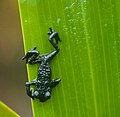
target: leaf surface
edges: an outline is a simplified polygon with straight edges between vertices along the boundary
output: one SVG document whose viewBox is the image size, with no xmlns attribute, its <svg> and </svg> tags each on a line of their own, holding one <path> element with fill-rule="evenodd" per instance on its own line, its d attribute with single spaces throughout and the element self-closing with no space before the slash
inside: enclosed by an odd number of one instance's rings
<svg viewBox="0 0 120 117">
<path fill-rule="evenodd" d="M 15 112 L 2 102 L 0 100 L 0 117 L 21 117 L 17 114 L 15 113 L 17 112 Z"/>
<path fill-rule="evenodd" d="M 52 79 L 60 77 L 62 80 L 60 84 L 53 89 L 52 94 L 52 98 L 48 101 L 44 103 L 40 103 L 39 100 L 32 101 L 33 113 L 34 117 L 119 117 L 120 113 L 119 108 L 120 110 L 120 12 L 120 0 L 56 0 L 19 0 L 19 3 L 24 41 L 25 52 L 29 51 L 35 44 L 37 47 L 41 54 L 51 52 L 54 48 L 49 44 L 47 32 L 50 30 L 47 28 L 51 27 L 58 32 L 62 40 L 59 44 L 60 50 L 59 54 L 51 61 Z M 37 71 L 38 65 L 27 65 L 28 75 L 29 81 L 33 80 L 37 75 Z"/>
</svg>

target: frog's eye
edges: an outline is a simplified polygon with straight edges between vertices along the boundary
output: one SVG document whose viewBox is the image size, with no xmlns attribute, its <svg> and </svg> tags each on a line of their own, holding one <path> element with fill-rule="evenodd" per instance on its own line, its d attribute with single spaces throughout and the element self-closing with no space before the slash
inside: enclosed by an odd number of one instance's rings
<svg viewBox="0 0 120 117">
<path fill-rule="evenodd" d="M 51 94 L 48 90 L 45 94 L 45 96 L 48 100 L 51 96 Z"/>
<path fill-rule="evenodd" d="M 37 91 L 35 91 L 34 94 L 37 98 L 39 96 L 39 92 Z"/>
</svg>

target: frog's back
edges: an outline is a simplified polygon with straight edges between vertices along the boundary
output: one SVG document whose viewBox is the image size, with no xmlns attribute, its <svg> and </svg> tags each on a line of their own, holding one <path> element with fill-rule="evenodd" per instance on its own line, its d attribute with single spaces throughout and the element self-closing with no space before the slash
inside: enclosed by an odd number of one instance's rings
<svg viewBox="0 0 120 117">
<path fill-rule="evenodd" d="M 45 61 L 45 58 L 41 63 L 38 69 L 38 76 L 39 80 L 42 79 L 51 78 L 51 71 L 50 66 L 48 61 Z"/>
</svg>

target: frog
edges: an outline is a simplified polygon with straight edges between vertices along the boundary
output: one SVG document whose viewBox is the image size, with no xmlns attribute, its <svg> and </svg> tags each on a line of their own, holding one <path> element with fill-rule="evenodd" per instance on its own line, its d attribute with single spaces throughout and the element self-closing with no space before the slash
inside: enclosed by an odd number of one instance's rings
<svg viewBox="0 0 120 117">
<path fill-rule="evenodd" d="M 29 82 L 28 81 L 25 83 L 26 91 L 27 95 L 34 100 L 35 99 L 39 99 L 40 102 L 44 102 L 51 98 L 52 88 L 59 84 L 61 80 L 60 78 L 52 79 L 51 76 L 51 70 L 50 63 L 53 58 L 59 53 L 60 49 L 58 46 L 58 43 L 61 42 L 61 38 L 59 36 L 58 32 L 56 32 L 51 28 L 49 28 L 50 32 L 48 32 L 49 37 L 48 40 L 53 47 L 55 49 L 52 52 L 45 54 L 40 55 L 40 52 L 37 50 L 35 49 L 38 47 L 34 46 L 31 50 L 27 51 L 27 52 L 23 58 L 22 56 L 22 60 L 26 60 L 26 64 L 34 65 L 35 64 L 39 64 L 37 77 L 33 80 Z"/>
</svg>

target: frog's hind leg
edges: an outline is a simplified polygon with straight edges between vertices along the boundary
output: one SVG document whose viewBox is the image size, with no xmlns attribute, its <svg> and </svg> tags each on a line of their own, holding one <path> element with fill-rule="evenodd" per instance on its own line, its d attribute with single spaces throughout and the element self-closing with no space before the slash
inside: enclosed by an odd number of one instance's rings
<svg viewBox="0 0 120 117">
<path fill-rule="evenodd" d="M 46 61 L 49 62 L 51 60 L 58 54 L 59 50 L 60 49 L 58 49 L 53 51 L 47 55 L 46 56 Z"/>
<path fill-rule="evenodd" d="M 56 79 L 51 81 L 50 86 L 52 88 L 56 86 L 58 84 L 60 84 L 58 83 L 62 80 L 59 78 Z"/>
</svg>

